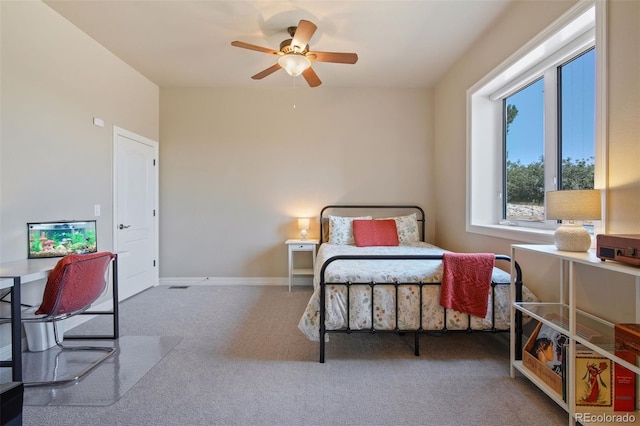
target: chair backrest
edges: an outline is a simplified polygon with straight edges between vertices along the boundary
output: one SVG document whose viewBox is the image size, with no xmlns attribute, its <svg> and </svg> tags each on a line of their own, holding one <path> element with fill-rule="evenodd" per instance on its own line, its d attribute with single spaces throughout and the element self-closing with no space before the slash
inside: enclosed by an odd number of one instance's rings
<svg viewBox="0 0 640 426">
<path fill-rule="evenodd" d="M 104 293 L 107 285 L 106 272 L 112 259 L 115 258 L 115 254 L 108 252 L 100 252 L 90 254 L 74 255 L 67 255 L 60 260 L 49 275 L 44 291 L 42 303 L 35 314 L 46 314 L 53 316 L 84 311 Z"/>
</svg>

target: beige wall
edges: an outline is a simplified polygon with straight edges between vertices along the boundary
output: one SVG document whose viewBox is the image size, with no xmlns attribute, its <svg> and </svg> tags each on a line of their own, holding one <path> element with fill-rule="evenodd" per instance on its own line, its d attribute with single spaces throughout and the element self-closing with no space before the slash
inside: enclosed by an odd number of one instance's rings
<svg viewBox="0 0 640 426">
<path fill-rule="evenodd" d="M 575 1 L 515 2 L 496 25 L 474 44 L 438 84 L 434 91 L 435 135 L 435 181 L 439 183 L 436 188 L 436 241 L 438 245 L 457 251 L 471 251 L 486 250 L 508 253 L 511 244 L 519 242 L 469 233 L 465 232 L 465 212 L 466 176 L 463 171 L 466 163 L 466 91 L 473 85 L 572 6 Z M 640 234 L 640 140 L 640 1 L 611 0 L 607 7 L 608 67 L 608 179 L 607 232 Z M 558 293 L 554 285 L 558 276 L 558 265 L 549 262 L 548 258 L 522 259 L 526 283 L 546 301 Z M 614 287 L 602 286 L 608 278 L 598 276 L 590 286 L 589 300 L 581 300 L 583 307 L 603 311 L 605 316 L 615 320 L 613 316 L 615 301 L 610 295 L 619 294 L 620 300 L 635 301 L 633 286 L 623 285 Z M 624 315 L 632 315 L 632 307 L 617 310 Z M 461 173 L 450 173 L 457 167 Z M 448 181 L 447 187 L 440 184 Z M 608 301 L 608 307 L 601 302 Z"/>
<path fill-rule="evenodd" d="M 160 197 L 161 277 L 287 277 L 286 239 L 298 237 L 296 218 L 302 216 L 317 217 L 323 205 L 341 203 L 411 203 L 423 206 L 429 219 L 427 237 L 434 239 L 433 155 L 432 91 L 425 89 L 312 89 L 299 87 L 295 89 L 161 89 Z M 318 237 L 319 226 L 315 219 L 309 237 Z"/>
<path fill-rule="evenodd" d="M 609 218 L 607 233 L 627 233 L 640 234 L 640 1 L 611 1 L 608 8 L 609 96 L 609 111 L 608 152 L 609 156 L 608 179 L 609 196 L 607 212 Z"/>
<path fill-rule="evenodd" d="M 66 219 L 94 219 L 94 204 L 101 204 L 101 215 L 98 219 L 98 245 L 101 250 L 112 250 L 112 126 L 117 125 L 157 141 L 159 129 L 159 88 L 116 57 L 43 3 L 37 2 L 0 2 L 2 10 L 1 33 L 2 40 L 1 85 L 1 183 L 0 259 L 4 262 L 26 258 L 26 222 Z M 101 117 L 105 123 L 104 127 L 93 126 L 93 117 Z"/>
<path fill-rule="evenodd" d="M 27 255 L 27 222 L 67 219 L 94 219 L 94 205 L 101 205 L 101 216 L 97 217 L 99 250 L 112 250 L 112 127 L 116 125 L 152 139 L 159 138 L 159 88 L 112 54 L 43 3 L 31 1 L 14 2 L 0 1 L 1 56 L 0 79 L 0 262 L 25 259 Z M 22 286 L 23 303 L 36 304 L 41 300 L 43 282 L 35 282 Z M 10 335 L 6 324 L 0 332 L 0 349 L 8 343 Z M 104 119 L 105 127 L 93 126 L 93 117 Z"/>
</svg>

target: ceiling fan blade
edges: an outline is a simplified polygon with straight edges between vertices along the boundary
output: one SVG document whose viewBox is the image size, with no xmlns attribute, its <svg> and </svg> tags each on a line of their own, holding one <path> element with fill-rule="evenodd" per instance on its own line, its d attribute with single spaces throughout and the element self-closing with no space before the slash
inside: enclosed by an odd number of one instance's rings
<svg viewBox="0 0 640 426">
<path fill-rule="evenodd" d="M 251 77 L 252 79 L 257 80 L 261 79 L 281 69 L 281 66 L 277 63 L 272 66 L 258 73 Z"/>
<path fill-rule="evenodd" d="M 306 55 L 307 58 L 312 61 L 337 63 L 354 64 L 358 61 L 358 57 L 356 53 L 349 53 L 327 52 L 308 52 Z"/>
<path fill-rule="evenodd" d="M 300 20 L 296 30 L 292 38 L 291 47 L 300 51 L 304 50 L 317 28 L 317 26 L 311 22 L 306 20 Z"/>
<path fill-rule="evenodd" d="M 239 41 L 234 41 L 230 44 L 233 46 L 247 49 L 275 55 L 280 54 L 280 52 L 272 49 L 259 46 Z"/>
<path fill-rule="evenodd" d="M 306 80 L 310 87 L 316 87 L 322 84 L 321 80 L 319 78 L 315 72 L 311 67 L 310 67 L 305 70 L 302 74 L 305 80 Z"/>
</svg>

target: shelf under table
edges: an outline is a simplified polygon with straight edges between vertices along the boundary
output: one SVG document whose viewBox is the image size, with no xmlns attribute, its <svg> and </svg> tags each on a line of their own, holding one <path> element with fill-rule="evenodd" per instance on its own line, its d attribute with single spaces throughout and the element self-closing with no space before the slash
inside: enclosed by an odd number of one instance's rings
<svg viewBox="0 0 640 426">
<path fill-rule="evenodd" d="M 576 309 L 576 331 L 575 338 L 576 342 L 581 344 L 610 358 L 614 361 L 630 369 L 640 375 L 640 369 L 637 356 L 635 363 L 631 363 L 615 355 L 615 333 L 614 324 L 582 311 Z M 514 303 L 514 307 L 519 310 L 537 320 L 542 322 L 567 335 L 571 335 L 569 328 L 569 323 L 570 311 L 567 305 L 559 303 L 519 303 Z"/>
</svg>

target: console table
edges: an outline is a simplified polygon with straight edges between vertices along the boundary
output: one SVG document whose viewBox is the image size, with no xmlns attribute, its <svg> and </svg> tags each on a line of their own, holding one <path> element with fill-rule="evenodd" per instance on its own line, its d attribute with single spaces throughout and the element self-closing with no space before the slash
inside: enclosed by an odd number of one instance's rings
<svg viewBox="0 0 640 426">
<path fill-rule="evenodd" d="M 517 330 L 514 324 L 511 329 L 510 373 L 513 378 L 517 370 L 538 387 L 560 406 L 568 412 L 569 425 L 591 423 L 599 415 L 626 415 L 634 418 L 631 424 L 638 424 L 640 413 L 636 411 L 629 412 L 613 411 L 594 406 L 578 406 L 576 402 L 576 366 L 575 362 L 576 346 L 579 344 L 603 357 L 621 365 L 632 371 L 638 377 L 640 369 L 636 364 L 620 357 L 615 350 L 615 330 L 613 324 L 589 312 L 578 309 L 576 301 L 578 293 L 585 291 L 576 270 L 593 268 L 604 271 L 611 275 L 611 280 L 607 282 L 608 291 L 612 292 L 624 285 L 615 279 L 615 273 L 633 277 L 635 292 L 635 323 L 640 323 L 640 268 L 613 261 L 601 261 L 592 249 L 587 252 L 573 252 L 561 251 L 552 245 L 527 245 L 513 244 L 511 248 L 511 257 L 514 262 L 518 254 L 529 253 L 547 257 L 552 261 L 560 262 L 560 275 L 554 284 L 558 292 L 559 302 L 538 302 L 532 303 L 518 302 L 512 285 L 511 304 L 511 314 L 526 314 L 539 322 L 568 337 L 565 376 L 565 392 L 554 389 L 546 383 L 535 373 L 524 365 L 522 358 L 522 330 Z M 598 341 L 591 341 L 587 335 L 580 331 L 581 328 L 595 331 L 600 337 Z M 564 298 L 566 289 L 569 297 Z"/>
</svg>

